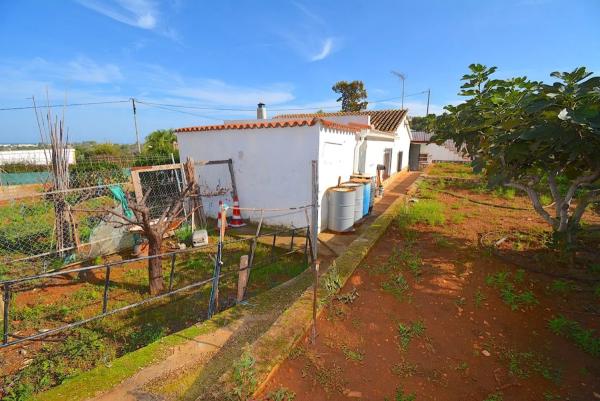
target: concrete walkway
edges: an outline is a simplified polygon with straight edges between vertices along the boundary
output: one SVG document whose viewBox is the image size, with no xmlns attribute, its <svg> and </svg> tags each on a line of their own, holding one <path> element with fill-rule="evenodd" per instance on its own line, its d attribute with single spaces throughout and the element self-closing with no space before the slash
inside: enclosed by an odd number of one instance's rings
<svg viewBox="0 0 600 401">
<path fill-rule="evenodd" d="M 311 284 L 310 275 L 302 275 L 262 295 L 252 299 L 236 313 L 236 318 L 216 330 L 195 337 L 174 348 L 162 359 L 142 368 L 135 374 L 111 389 L 87 400 L 98 401 L 117 400 L 128 401 L 147 401 L 193 399 L 197 397 L 203 383 L 209 383 L 220 376 L 240 354 L 243 346 L 254 341 L 265 332 L 287 306 Z M 319 238 L 319 258 L 323 267 L 328 267 L 330 261 L 338 255 L 383 213 L 418 177 L 420 173 L 402 172 L 387 180 L 384 184 L 385 190 L 384 197 L 376 200 L 372 214 L 366 218 L 353 234 L 320 233 Z"/>
</svg>

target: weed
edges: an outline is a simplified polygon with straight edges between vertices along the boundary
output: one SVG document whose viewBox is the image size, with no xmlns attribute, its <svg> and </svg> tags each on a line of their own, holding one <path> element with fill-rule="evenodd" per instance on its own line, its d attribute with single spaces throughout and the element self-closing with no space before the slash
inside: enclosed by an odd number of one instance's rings
<svg viewBox="0 0 600 401">
<path fill-rule="evenodd" d="M 540 201 L 543 206 L 545 206 L 549 205 L 553 202 L 552 197 L 546 194 L 541 194 L 540 197 Z"/>
<path fill-rule="evenodd" d="M 560 400 L 561 398 L 561 396 L 557 394 L 555 394 L 549 391 L 545 392 L 544 392 L 543 396 L 545 401 L 553 401 Z"/>
<path fill-rule="evenodd" d="M 403 389 L 399 387 L 396 391 L 394 399 L 394 401 L 415 401 L 417 396 L 413 393 L 408 394 L 404 394 L 404 393 Z M 385 401 L 389 401 L 389 400 L 386 396 Z"/>
<path fill-rule="evenodd" d="M 480 289 L 478 289 L 475 294 L 474 300 L 475 306 L 479 308 L 483 302 L 484 301 L 486 300 L 486 297 Z"/>
<path fill-rule="evenodd" d="M 532 352 L 520 352 L 513 350 L 509 350 L 501 354 L 502 359 L 506 360 L 508 364 L 508 368 L 510 373 L 521 378 L 527 378 L 533 373 L 537 373 L 546 379 L 555 382 L 559 382 L 561 377 L 561 373 L 559 369 L 556 369 L 551 366 L 548 360 Z"/>
<path fill-rule="evenodd" d="M 103 361 L 108 360 L 112 351 L 107 348 L 101 338 L 95 332 L 81 328 L 77 328 L 61 342 L 53 346 L 44 346 L 29 365 L 10 378 L 5 378 L 2 386 L 6 391 L 8 400 L 25 400 L 32 394 L 60 384 L 69 377 L 79 372 L 95 366 Z"/>
<path fill-rule="evenodd" d="M 393 295 L 399 300 L 404 300 L 406 291 L 408 292 L 409 286 L 407 281 L 402 274 L 403 273 L 399 273 L 396 277 L 382 283 L 382 287 L 385 291 L 389 292 Z"/>
<path fill-rule="evenodd" d="M 522 307 L 530 307 L 539 303 L 531 291 L 518 291 L 513 283 L 510 279 L 510 272 L 497 272 L 496 274 L 488 275 L 486 279 L 487 284 L 496 288 L 500 291 L 502 300 L 514 311 Z M 520 269 L 516 271 L 514 281 L 518 283 L 522 283 L 524 279 L 524 271 Z"/>
<path fill-rule="evenodd" d="M 399 335 L 400 346 L 402 350 L 406 350 L 410 343 L 413 338 L 421 336 L 425 330 L 425 326 L 423 321 L 415 321 L 408 324 L 398 323 L 398 327 L 397 327 Z"/>
<path fill-rule="evenodd" d="M 549 289 L 549 291 L 554 294 L 557 294 L 565 296 L 573 289 L 571 282 L 563 280 L 555 280 L 550 284 Z"/>
<path fill-rule="evenodd" d="M 300 346 L 295 346 L 290 352 L 290 359 L 296 359 L 302 356 L 306 353 L 306 349 L 304 347 Z"/>
<path fill-rule="evenodd" d="M 407 361 L 403 360 L 402 362 L 395 364 L 392 368 L 392 373 L 401 377 L 410 377 L 414 376 L 417 372 L 417 366 Z"/>
<path fill-rule="evenodd" d="M 597 264 L 591 264 L 588 269 L 593 273 L 600 273 L 600 263 L 595 263 Z"/>
<path fill-rule="evenodd" d="M 86 303 L 99 300 L 102 298 L 102 291 L 92 284 L 86 283 L 84 286 L 73 293 L 72 298 L 75 303 L 78 304 Z"/>
<path fill-rule="evenodd" d="M 448 240 L 444 237 L 440 235 L 437 234 L 432 236 L 436 245 L 442 248 L 451 248 L 455 245 L 450 241 Z"/>
<path fill-rule="evenodd" d="M 175 235 L 178 241 L 178 242 L 188 244 L 188 245 L 192 243 L 192 239 L 193 231 L 191 226 L 186 224 L 187 225 L 182 225 L 180 228 L 175 231 Z"/>
<path fill-rule="evenodd" d="M 594 288 L 593 292 L 595 296 L 600 298 L 600 284 L 597 284 Z"/>
<path fill-rule="evenodd" d="M 359 296 L 358 291 L 354 286 L 353 289 L 345 294 L 341 294 L 337 296 L 336 297 L 337 300 L 345 304 L 352 304 Z"/>
<path fill-rule="evenodd" d="M 359 350 L 353 350 L 346 346 L 342 346 L 342 351 L 347 360 L 350 360 L 358 362 L 362 361 L 364 358 L 364 353 Z"/>
<path fill-rule="evenodd" d="M 281 387 L 276 390 L 269 392 L 267 396 L 267 400 L 272 401 L 292 401 L 294 400 L 296 396 L 295 392 L 292 391 L 285 387 Z"/>
<path fill-rule="evenodd" d="M 482 401 L 503 401 L 503 397 L 502 393 L 498 392 L 498 393 L 487 394 L 489 395 Z"/>
<path fill-rule="evenodd" d="M 566 318 L 562 315 L 560 315 L 550 320 L 548 324 L 551 331 L 555 334 L 563 336 L 574 342 L 577 346 L 594 357 L 600 356 L 600 337 L 594 337 L 594 330 L 584 328 L 577 322 Z"/>
<path fill-rule="evenodd" d="M 456 213 L 452 213 L 452 214 L 450 217 L 451 222 L 455 224 L 459 224 L 463 222 L 465 220 L 466 216 L 466 214 L 461 212 L 454 212 Z"/>
<path fill-rule="evenodd" d="M 468 363 L 464 361 L 462 361 L 456 365 L 455 370 L 463 372 L 463 373 L 467 371 L 468 367 Z"/>
<path fill-rule="evenodd" d="M 258 382 L 255 371 L 255 359 L 248 351 L 244 351 L 240 359 L 234 363 L 233 370 L 233 379 L 234 383 L 233 392 L 239 401 L 246 401 L 253 393 Z"/>
<path fill-rule="evenodd" d="M 466 298 L 462 297 L 460 297 L 454 301 L 454 304 L 457 306 L 462 307 L 464 306 L 466 302 Z"/>
<path fill-rule="evenodd" d="M 421 223 L 431 225 L 440 225 L 445 223 L 446 219 L 444 213 L 444 205 L 440 202 L 433 200 L 422 200 L 409 207 L 405 208 L 405 210 L 401 212 L 401 214 L 405 213 L 409 216 L 409 220 L 415 223 Z"/>
<path fill-rule="evenodd" d="M 154 325 L 150 323 L 146 323 L 144 327 L 139 328 L 132 332 L 127 339 L 125 348 L 126 352 L 131 352 L 158 340 L 166 335 L 167 333 L 165 328 L 157 325 Z"/>
<path fill-rule="evenodd" d="M 334 295 L 341 287 L 341 280 L 336 266 L 332 265 L 325 277 L 324 281 L 324 285 L 328 296 Z"/>
<path fill-rule="evenodd" d="M 517 283 L 523 283 L 525 276 L 525 270 L 521 269 L 517 269 L 515 273 L 514 280 Z"/>
<path fill-rule="evenodd" d="M 514 188 L 512 188 L 498 187 L 494 192 L 496 196 L 506 199 L 510 200 L 514 199 L 516 192 Z"/>
</svg>

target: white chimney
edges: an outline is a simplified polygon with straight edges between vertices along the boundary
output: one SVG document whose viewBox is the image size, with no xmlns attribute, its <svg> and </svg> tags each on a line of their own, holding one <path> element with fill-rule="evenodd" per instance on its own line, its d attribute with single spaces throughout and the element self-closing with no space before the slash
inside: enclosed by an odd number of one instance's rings
<svg viewBox="0 0 600 401">
<path fill-rule="evenodd" d="M 257 112 L 257 119 L 261 120 L 262 119 L 267 119 L 267 114 L 266 105 L 263 103 L 258 103 Z"/>
</svg>

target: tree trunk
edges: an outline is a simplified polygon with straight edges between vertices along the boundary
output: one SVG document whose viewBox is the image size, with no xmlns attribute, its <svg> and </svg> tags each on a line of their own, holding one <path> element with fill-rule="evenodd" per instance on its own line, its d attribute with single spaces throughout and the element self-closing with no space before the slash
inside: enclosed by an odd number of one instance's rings
<svg viewBox="0 0 600 401">
<path fill-rule="evenodd" d="M 158 257 L 148 259 L 148 267 L 149 289 L 151 295 L 157 295 L 164 291 L 164 282 L 162 272 L 162 259 Z M 159 255 L 161 252 L 162 236 L 158 235 L 148 235 L 149 244 L 148 255 L 150 256 Z"/>
</svg>

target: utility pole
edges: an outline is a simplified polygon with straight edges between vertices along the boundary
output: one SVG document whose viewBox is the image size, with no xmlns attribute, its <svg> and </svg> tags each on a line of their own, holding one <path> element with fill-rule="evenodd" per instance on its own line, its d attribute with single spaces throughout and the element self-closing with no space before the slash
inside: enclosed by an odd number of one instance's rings
<svg viewBox="0 0 600 401">
<path fill-rule="evenodd" d="M 429 114 L 430 97 L 430 92 L 431 92 L 429 88 L 427 91 L 428 95 L 427 97 L 427 101 L 426 116 L 430 115 Z"/>
<path fill-rule="evenodd" d="M 131 98 L 133 113 L 134 122 L 135 128 L 136 140 L 138 152 L 139 153 L 141 154 L 141 147 L 139 137 L 138 127 L 137 123 L 135 99 L 133 98 Z"/>
<path fill-rule="evenodd" d="M 406 77 L 403 73 L 396 71 L 392 70 L 391 73 L 401 79 L 402 83 L 402 87 L 401 108 L 404 109 L 404 93 L 405 81 Z"/>
</svg>

